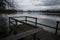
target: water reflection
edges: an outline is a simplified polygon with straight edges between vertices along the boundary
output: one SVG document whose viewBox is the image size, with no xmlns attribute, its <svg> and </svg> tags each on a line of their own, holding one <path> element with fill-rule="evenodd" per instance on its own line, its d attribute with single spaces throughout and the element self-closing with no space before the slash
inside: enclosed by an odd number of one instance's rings
<svg viewBox="0 0 60 40">
<path fill-rule="evenodd" d="M 58 13 L 54 13 L 56 15 L 51 14 L 53 13 L 48 13 L 38 12 L 18 12 L 14 14 L 11 14 L 7 15 L 12 17 L 13 16 L 28 16 L 37 17 L 39 21 L 40 19 L 42 24 L 44 21 L 44 24 L 50 25 L 50 26 L 53 25 L 52 23 L 53 21 L 54 25 L 57 24 L 54 22 L 59 21 L 60 21 L 60 16 L 58 16 L 59 14 Z M 49 14 L 51 15 L 48 15 Z M 49 23 L 50 23 L 51 24 L 49 24 Z"/>
<path fill-rule="evenodd" d="M 17 12 L 13 13 L 7 15 L 9 16 L 30 16 L 40 18 L 46 18 L 44 19 L 48 18 L 49 19 L 60 20 L 60 14 L 58 13 L 50 13 L 38 12 Z M 58 17 L 58 15 L 59 15 L 59 16 Z"/>
<path fill-rule="evenodd" d="M 49 26 L 56 27 L 56 21 L 60 21 L 60 16 L 52 15 L 47 15 L 46 13 L 38 12 L 14 12 L 16 13 L 6 14 L 8 15 L 4 14 L 3 13 L 3 17 L 4 21 L 2 23 L 6 22 L 5 23 L 6 25 L 5 29 L 8 30 L 9 30 L 9 29 L 8 25 L 9 27 L 8 22 L 8 17 L 11 16 L 9 17 L 16 16 L 29 16 L 38 18 L 38 23 L 44 24 Z M 45 31 L 46 30 L 54 33 L 55 31 L 55 29 L 54 29 L 43 27 Z M 35 20 L 29 19 L 30 20 L 34 21 Z M 60 25 L 59 23 L 59 27 L 60 29 Z M 58 15 L 58 14 L 57 13 L 57 15 Z M 2 16 L 1 17 L 2 19 Z M 6 20 L 5 21 L 5 19 L 6 19 Z M 59 32 L 60 34 L 60 31 Z"/>
<path fill-rule="evenodd" d="M 29 14 L 33 14 L 36 15 L 34 14 L 39 15 L 45 15 L 56 16 L 60 16 L 60 13 L 54 13 L 42 12 L 14 12 L 12 13 L 7 13 L 9 14 L 13 14 L 11 15 L 16 14 L 26 14 L 24 13 Z"/>
<path fill-rule="evenodd" d="M 38 19 L 38 23 L 44 24 L 47 25 L 54 27 L 56 27 L 56 21 L 60 21 L 60 14 L 59 13 L 55 13 L 51 14 L 53 13 L 49 13 L 37 12 L 18 12 L 14 14 L 11 14 L 7 15 L 12 17 L 13 16 L 26 16 L 37 17 Z M 54 33 L 55 31 L 55 29 L 54 29 L 43 27 L 44 29 Z M 59 23 L 59 27 L 60 29 L 60 25 Z M 33 19 L 28 19 L 31 20 Z M 58 17 L 58 15 L 59 15 L 59 16 Z M 59 32 L 60 34 L 60 31 Z"/>
</svg>

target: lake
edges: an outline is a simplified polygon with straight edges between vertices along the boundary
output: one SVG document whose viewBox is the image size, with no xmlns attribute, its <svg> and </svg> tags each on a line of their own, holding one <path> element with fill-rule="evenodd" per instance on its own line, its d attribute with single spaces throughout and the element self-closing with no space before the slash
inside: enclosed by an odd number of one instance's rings
<svg viewBox="0 0 60 40">
<path fill-rule="evenodd" d="M 38 23 L 44 24 L 49 26 L 56 27 L 56 21 L 60 21 L 60 13 L 50 13 L 38 12 L 15 12 L 17 13 L 9 14 L 8 15 L 9 17 L 18 16 L 29 16 L 38 18 Z M 55 33 L 55 29 L 54 29 L 47 27 L 43 27 L 43 29 L 53 33 Z M 60 34 L 60 30 L 58 30 L 58 34 Z M 29 19 L 27 20 L 31 20 L 33 21 L 35 20 Z M 59 23 L 59 27 L 60 29 L 60 25 Z"/>
</svg>

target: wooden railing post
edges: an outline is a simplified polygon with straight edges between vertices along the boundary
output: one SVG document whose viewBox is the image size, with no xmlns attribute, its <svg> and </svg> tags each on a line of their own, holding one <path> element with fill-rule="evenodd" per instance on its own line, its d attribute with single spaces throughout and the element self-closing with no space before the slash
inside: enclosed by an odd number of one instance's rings
<svg viewBox="0 0 60 40">
<path fill-rule="evenodd" d="M 58 26 L 59 22 L 57 22 L 56 27 L 55 35 L 57 35 L 58 31 Z"/>
<path fill-rule="evenodd" d="M 27 16 L 25 16 L 25 21 L 27 24 Z"/>
<path fill-rule="evenodd" d="M 35 24 L 37 27 L 37 18 L 35 18 Z"/>
<path fill-rule="evenodd" d="M 10 26 L 10 16 L 9 18 L 9 28 Z"/>
<path fill-rule="evenodd" d="M 10 32 L 12 32 L 11 25 L 11 21 L 10 20 L 11 18 L 9 16 L 9 26 Z"/>
<path fill-rule="evenodd" d="M 17 20 L 16 22 L 16 27 L 17 25 Z"/>
<path fill-rule="evenodd" d="M 37 35 L 38 34 L 34 33 L 34 40 L 37 40 Z"/>
</svg>

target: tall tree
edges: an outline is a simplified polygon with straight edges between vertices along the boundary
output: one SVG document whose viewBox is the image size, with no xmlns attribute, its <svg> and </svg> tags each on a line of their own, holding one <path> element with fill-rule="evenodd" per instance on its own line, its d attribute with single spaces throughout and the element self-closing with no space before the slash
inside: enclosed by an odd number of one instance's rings
<svg viewBox="0 0 60 40">
<path fill-rule="evenodd" d="M 6 1 L 8 0 L 0 0 L 0 10 L 5 10 L 7 5 L 11 7 L 15 7 L 12 5 L 14 4 L 8 1 L 10 0 Z"/>
</svg>

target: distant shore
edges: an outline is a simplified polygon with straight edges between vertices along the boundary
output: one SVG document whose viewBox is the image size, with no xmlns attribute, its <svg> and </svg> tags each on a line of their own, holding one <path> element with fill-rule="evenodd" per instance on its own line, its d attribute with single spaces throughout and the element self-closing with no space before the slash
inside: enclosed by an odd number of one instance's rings
<svg viewBox="0 0 60 40">
<path fill-rule="evenodd" d="M 47 10 L 43 11 L 35 11 L 27 10 L 29 11 L 18 10 L 18 12 L 41 12 L 52 13 L 60 13 L 60 11 L 53 11 L 55 10 L 51 11 Z"/>
<path fill-rule="evenodd" d="M 54 11 L 50 10 L 52 11 L 47 10 L 43 11 L 34 11 L 30 10 L 26 11 L 20 10 L 12 10 L 14 9 L 10 10 L 11 9 L 7 10 L 0 10 L 0 12 L 4 13 L 8 13 L 11 12 L 9 13 L 14 12 L 39 12 L 50 13 L 60 13 L 60 11 L 56 11 L 52 10 Z"/>
</svg>

